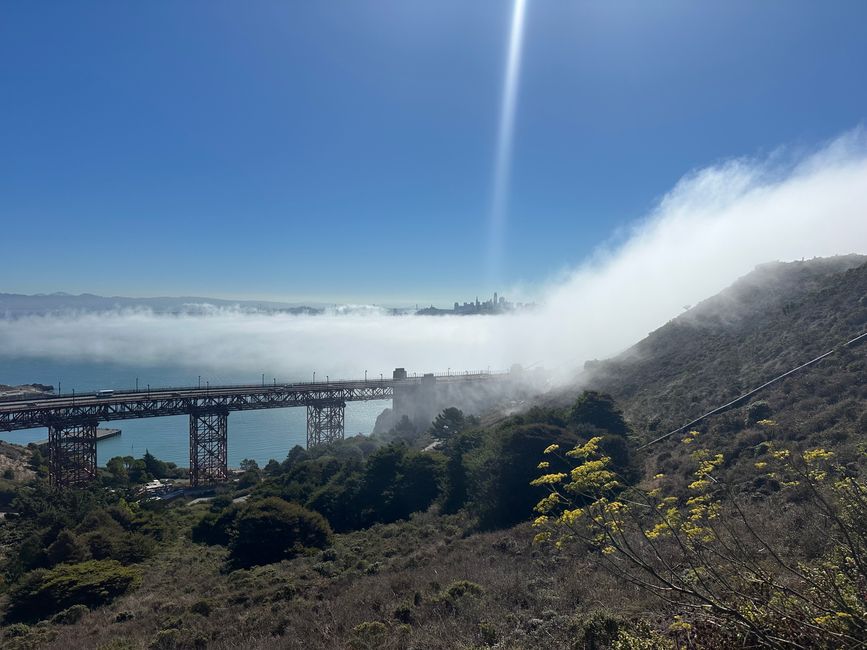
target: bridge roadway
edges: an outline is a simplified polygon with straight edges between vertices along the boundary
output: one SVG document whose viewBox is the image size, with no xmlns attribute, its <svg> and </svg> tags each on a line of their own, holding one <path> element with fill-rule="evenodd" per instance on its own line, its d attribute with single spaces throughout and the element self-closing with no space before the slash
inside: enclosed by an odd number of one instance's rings
<svg viewBox="0 0 867 650">
<path fill-rule="evenodd" d="M 317 382 L 166 388 L 144 390 L 114 391 L 110 394 L 56 395 L 0 401 L 0 431 L 47 427 L 49 432 L 49 479 L 58 488 L 75 487 L 96 477 L 96 429 L 99 422 L 180 415 L 190 415 L 190 479 L 192 486 L 228 479 L 227 456 L 227 417 L 229 412 L 307 406 L 307 445 L 312 447 L 342 439 L 344 435 L 344 408 L 346 402 L 394 399 L 396 386 L 408 389 L 444 384 L 485 382 L 505 378 L 509 373 L 453 373 L 410 377 L 401 369 L 396 369 L 392 378 Z"/>
</svg>

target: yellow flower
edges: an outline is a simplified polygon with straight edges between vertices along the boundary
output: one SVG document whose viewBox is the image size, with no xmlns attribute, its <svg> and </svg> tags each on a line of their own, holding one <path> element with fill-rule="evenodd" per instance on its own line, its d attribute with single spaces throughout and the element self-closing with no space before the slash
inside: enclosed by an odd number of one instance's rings
<svg viewBox="0 0 867 650">
<path fill-rule="evenodd" d="M 557 444 L 552 444 L 547 447 L 543 452 L 543 454 L 550 454 L 559 449 L 559 445 Z"/>
<path fill-rule="evenodd" d="M 550 464 L 550 463 L 546 461 L 542 461 L 544 462 L 540 462 L 537 466 L 537 469 L 545 469 L 549 468 Z"/>
<path fill-rule="evenodd" d="M 531 481 L 530 485 L 535 486 L 560 483 L 567 475 L 564 473 L 556 473 L 552 474 L 547 474 L 539 477 L 532 481 Z"/>
<path fill-rule="evenodd" d="M 816 448 L 805 452 L 804 451 L 803 458 L 805 462 L 810 463 L 820 460 L 827 460 L 833 457 L 833 453 L 821 448 Z"/>
<path fill-rule="evenodd" d="M 760 470 L 764 469 L 767 465 L 767 463 L 765 462 L 757 462 L 753 465 L 756 469 Z"/>
<path fill-rule="evenodd" d="M 675 621 L 669 626 L 669 630 L 674 632 L 681 631 L 687 631 L 693 628 L 691 624 L 681 620 L 680 616 L 675 616 Z"/>
</svg>

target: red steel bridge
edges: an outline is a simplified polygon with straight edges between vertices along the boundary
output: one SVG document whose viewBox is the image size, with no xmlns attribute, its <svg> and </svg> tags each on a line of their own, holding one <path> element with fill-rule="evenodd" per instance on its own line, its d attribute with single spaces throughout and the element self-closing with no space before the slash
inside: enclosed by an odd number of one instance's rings
<svg viewBox="0 0 867 650">
<path fill-rule="evenodd" d="M 346 402 L 393 399 L 396 409 L 401 395 L 411 395 L 440 386 L 454 391 L 472 385 L 506 379 L 510 373 L 469 372 L 440 375 L 429 374 L 411 377 L 401 368 L 394 370 L 392 378 L 295 383 L 166 388 L 141 390 L 105 390 L 83 395 L 49 395 L 20 400 L 0 401 L 0 432 L 43 427 L 48 428 L 49 476 L 51 484 L 59 489 L 86 484 L 96 476 L 96 431 L 99 423 L 119 420 L 184 415 L 189 415 L 190 461 L 190 482 L 193 486 L 222 481 L 228 478 L 227 453 L 228 414 L 234 411 L 295 407 L 307 407 L 307 448 L 330 443 L 344 438 L 344 410 Z"/>
</svg>

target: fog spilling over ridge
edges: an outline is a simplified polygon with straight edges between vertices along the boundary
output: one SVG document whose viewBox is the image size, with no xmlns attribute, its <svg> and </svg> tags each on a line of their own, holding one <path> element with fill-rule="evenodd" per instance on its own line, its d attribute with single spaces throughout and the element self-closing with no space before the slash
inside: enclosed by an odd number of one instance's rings
<svg viewBox="0 0 867 650">
<path fill-rule="evenodd" d="M 867 252 L 867 139 L 860 128 L 797 160 L 779 153 L 765 160 L 739 159 L 686 175 L 618 245 L 597 251 L 594 257 L 550 283 L 535 298 L 538 309 L 501 316 L 394 316 L 374 308 L 319 315 L 268 314 L 221 307 L 195 314 L 160 314 L 141 309 L 0 319 L 0 357 L 47 357 L 66 360 L 108 361 L 145 366 L 170 363 L 197 369 L 256 373 L 265 368 L 282 379 L 307 378 L 314 369 L 323 376 L 360 377 L 366 369 L 374 376 L 400 365 L 412 371 L 506 368 L 513 363 L 537 364 L 568 373 L 588 359 L 613 355 L 680 313 L 684 305 L 693 304 L 713 295 L 762 262 Z"/>
</svg>

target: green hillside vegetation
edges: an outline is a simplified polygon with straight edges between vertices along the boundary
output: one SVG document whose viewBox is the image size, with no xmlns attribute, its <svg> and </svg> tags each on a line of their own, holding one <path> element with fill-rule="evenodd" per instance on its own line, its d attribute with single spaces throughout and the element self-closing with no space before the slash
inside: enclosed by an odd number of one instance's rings
<svg viewBox="0 0 867 650">
<path fill-rule="evenodd" d="M 18 513 L 1 524 L 5 648 L 36 648 L 567 648 L 862 647 L 867 640 L 860 604 L 867 583 L 858 562 L 866 556 L 862 473 L 867 443 L 865 346 L 852 347 L 685 433 L 639 452 L 638 446 L 867 329 L 867 266 L 854 257 L 766 266 L 655 332 L 620 358 L 597 363 L 583 387 L 570 389 L 512 416 L 479 420 L 449 408 L 424 432 L 403 421 L 384 435 L 351 438 L 327 448 L 309 451 L 296 447 L 281 461 L 243 461 L 240 479 L 204 502 L 143 500 L 135 486 L 148 477 L 183 473 L 156 460 L 113 459 L 94 488 L 56 498 L 39 478 L 15 481 L 9 509 Z M 551 501 L 551 487 L 564 490 L 562 501 Z M 39 475 L 43 461 L 34 453 L 30 464 Z"/>
</svg>

